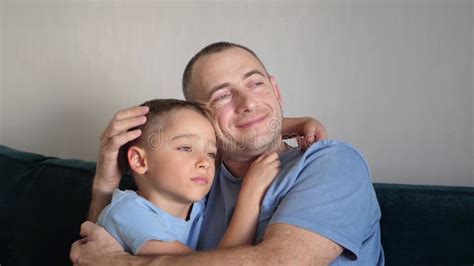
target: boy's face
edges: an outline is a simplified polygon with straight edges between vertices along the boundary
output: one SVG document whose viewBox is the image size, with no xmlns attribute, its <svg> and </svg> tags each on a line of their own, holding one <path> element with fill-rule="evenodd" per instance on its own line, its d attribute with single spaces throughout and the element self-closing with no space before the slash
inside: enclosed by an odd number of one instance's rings
<svg viewBox="0 0 474 266">
<path fill-rule="evenodd" d="M 161 126 L 156 128 L 154 133 L 148 134 L 145 159 L 147 166 L 147 170 L 144 175 L 148 179 L 148 183 L 158 192 L 159 196 L 176 202 L 185 203 L 195 202 L 201 200 L 208 192 L 212 184 L 215 172 L 216 142 L 216 136 L 211 122 L 196 111 L 189 109 L 179 109 L 168 114 Z"/>
</svg>

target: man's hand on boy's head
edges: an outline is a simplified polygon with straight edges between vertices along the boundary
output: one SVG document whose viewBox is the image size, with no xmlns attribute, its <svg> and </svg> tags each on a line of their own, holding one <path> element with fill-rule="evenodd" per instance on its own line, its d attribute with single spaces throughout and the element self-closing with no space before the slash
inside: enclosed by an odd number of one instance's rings
<svg viewBox="0 0 474 266">
<path fill-rule="evenodd" d="M 121 146 L 137 138 L 142 134 L 140 129 L 129 131 L 129 130 L 135 127 L 142 125 L 146 122 L 146 115 L 150 109 L 145 106 L 135 106 L 118 112 L 117 112 L 100 137 L 100 147 L 99 156 L 97 164 L 95 186 L 98 185 L 97 189 L 110 192 L 117 188 L 122 174 L 119 168 L 118 161 L 119 150 Z"/>
<path fill-rule="evenodd" d="M 100 140 L 100 149 L 93 184 L 92 199 L 89 211 L 88 219 L 92 221 L 96 221 L 101 211 L 111 200 L 113 191 L 118 188 L 121 179 L 122 173 L 119 166 L 118 159 L 120 147 L 128 142 L 137 138 L 141 135 L 141 130 L 129 130 L 146 122 L 146 115 L 149 111 L 149 107 L 131 107 L 117 112 L 107 127 L 101 135 Z"/>
<path fill-rule="evenodd" d="M 80 235 L 84 237 L 84 238 L 73 243 L 71 247 L 70 258 L 74 265 L 97 265 L 101 264 L 101 261 L 107 260 L 107 257 L 120 255 L 121 254 L 125 255 L 127 254 L 116 240 L 103 228 L 91 222 L 86 221 L 81 226 L 81 230 Z"/>
</svg>

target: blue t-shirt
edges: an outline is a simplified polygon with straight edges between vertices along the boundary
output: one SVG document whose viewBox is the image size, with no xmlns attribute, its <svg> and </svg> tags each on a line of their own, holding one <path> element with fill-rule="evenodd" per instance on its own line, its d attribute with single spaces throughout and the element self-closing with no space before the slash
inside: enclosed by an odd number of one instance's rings
<svg viewBox="0 0 474 266">
<path fill-rule="evenodd" d="M 304 153 L 296 148 L 291 149 L 280 156 L 281 164 L 281 171 L 269 188 L 264 198 L 260 214 L 254 243 L 258 245 L 262 240 L 267 226 L 278 223 L 289 224 L 312 231 L 337 243 L 345 249 L 342 255 L 336 258 L 332 265 L 345 265 L 349 264 L 364 265 L 384 265 L 384 256 L 380 236 L 380 227 L 379 222 L 381 215 L 379 205 L 372 184 L 369 170 L 366 162 L 360 154 L 352 147 L 341 142 L 333 141 L 321 141 L 314 144 Z M 198 243 L 197 249 L 207 250 L 216 248 L 230 222 L 241 185 L 241 179 L 235 179 L 225 166 L 221 165 L 220 170 L 211 190 Z"/>
<path fill-rule="evenodd" d="M 98 219 L 98 224 L 105 228 L 122 246 L 128 252 L 136 254 L 140 248 L 145 242 L 150 240 L 167 241 L 179 241 L 195 250 L 202 221 L 202 216 L 204 209 L 204 201 L 194 203 L 192 209 L 189 220 L 187 220 L 173 216 L 139 195 L 133 191 L 122 191 L 118 189 L 113 193 L 112 202 L 102 212 Z"/>
</svg>

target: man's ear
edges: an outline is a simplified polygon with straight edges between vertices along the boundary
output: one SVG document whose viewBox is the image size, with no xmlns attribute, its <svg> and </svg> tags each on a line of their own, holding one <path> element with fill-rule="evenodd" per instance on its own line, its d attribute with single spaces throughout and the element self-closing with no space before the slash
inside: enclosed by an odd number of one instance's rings
<svg viewBox="0 0 474 266">
<path fill-rule="evenodd" d="M 137 146 L 133 146 L 131 147 L 130 147 L 127 154 L 127 158 L 129 163 L 130 169 L 134 172 L 139 173 L 137 174 L 142 174 L 146 173 L 147 170 L 146 152 L 144 149 Z"/>
<path fill-rule="evenodd" d="M 282 103 L 283 105 L 283 100 L 282 98 L 281 91 L 276 81 L 275 77 L 270 75 L 270 82 L 277 97 L 281 105 Z"/>
</svg>

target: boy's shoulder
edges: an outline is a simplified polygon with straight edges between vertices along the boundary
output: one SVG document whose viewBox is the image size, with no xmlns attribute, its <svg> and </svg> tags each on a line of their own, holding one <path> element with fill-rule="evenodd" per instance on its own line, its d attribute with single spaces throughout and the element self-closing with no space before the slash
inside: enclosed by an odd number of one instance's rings
<svg viewBox="0 0 474 266">
<path fill-rule="evenodd" d="M 116 189 L 113 194 L 111 204 L 110 202 L 109 208 L 127 208 L 134 206 L 143 206 L 145 202 L 145 200 L 134 191 L 130 190 L 124 190 Z"/>
<path fill-rule="evenodd" d="M 153 204 L 140 196 L 134 191 L 130 190 L 124 190 L 116 189 L 113 193 L 111 203 L 105 207 L 99 217 L 98 222 L 99 224 L 106 223 L 107 220 L 111 219 L 115 219 L 118 217 L 127 216 L 132 213 L 139 214 L 143 215 L 147 213 L 153 214 L 157 215 L 157 211 Z"/>
</svg>

